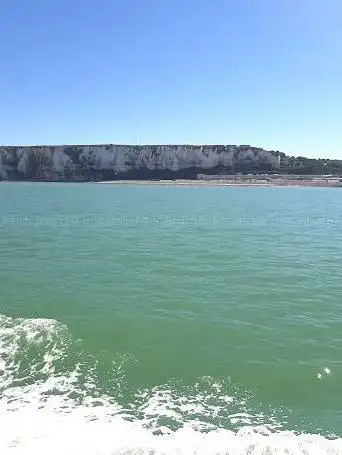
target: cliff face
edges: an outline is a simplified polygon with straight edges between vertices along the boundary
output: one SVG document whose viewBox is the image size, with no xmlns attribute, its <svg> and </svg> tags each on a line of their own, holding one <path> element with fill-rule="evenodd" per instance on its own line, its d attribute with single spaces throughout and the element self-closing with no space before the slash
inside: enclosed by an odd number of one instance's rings
<svg viewBox="0 0 342 455">
<path fill-rule="evenodd" d="M 249 146 L 221 145 L 213 146 L 169 145 L 152 146 L 104 145 L 81 145 L 77 146 L 68 146 L 0 147 L 0 180 L 31 180 L 74 181 L 128 179 L 152 179 L 195 178 L 199 172 L 208 174 L 247 172 L 267 172 L 279 169 L 280 163 L 280 154 Z"/>
</svg>

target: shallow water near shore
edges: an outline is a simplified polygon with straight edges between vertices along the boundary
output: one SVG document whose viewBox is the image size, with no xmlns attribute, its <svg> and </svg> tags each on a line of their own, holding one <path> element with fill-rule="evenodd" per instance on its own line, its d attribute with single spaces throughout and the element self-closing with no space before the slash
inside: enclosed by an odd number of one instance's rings
<svg viewBox="0 0 342 455">
<path fill-rule="evenodd" d="M 0 453 L 5 455 L 59 453 L 74 454 L 162 453 L 299 454 L 342 453 L 341 353 L 342 219 L 341 190 L 330 188 L 254 188 L 187 186 L 8 183 L 0 187 Z"/>
</svg>

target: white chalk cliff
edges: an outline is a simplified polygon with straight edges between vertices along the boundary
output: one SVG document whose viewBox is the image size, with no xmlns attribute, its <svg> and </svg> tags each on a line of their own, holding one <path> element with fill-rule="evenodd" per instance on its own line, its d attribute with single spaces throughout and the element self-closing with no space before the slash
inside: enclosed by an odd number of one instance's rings
<svg viewBox="0 0 342 455">
<path fill-rule="evenodd" d="M 97 180 L 125 178 L 195 178 L 198 172 L 218 173 L 258 171 L 267 171 L 279 169 L 280 163 L 280 153 L 248 146 L 224 145 L 206 145 L 202 146 L 184 145 L 151 145 L 147 146 L 113 145 L 89 145 L 67 146 L 22 146 L 0 147 L 0 179 L 47 180 Z"/>
</svg>

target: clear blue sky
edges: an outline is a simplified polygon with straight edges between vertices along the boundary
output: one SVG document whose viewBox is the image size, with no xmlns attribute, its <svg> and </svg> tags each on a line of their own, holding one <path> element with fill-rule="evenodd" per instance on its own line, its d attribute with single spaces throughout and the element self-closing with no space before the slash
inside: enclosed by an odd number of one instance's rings
<svg viewBox="0 0 342 455">
<path fill-rule="evenodd" d="M 249 144 L 299 155 L 342 158 L 342 0 L 17 0 L 0 0 L 0 144 L 6 144 L 145 143 Z"/>
</svg>

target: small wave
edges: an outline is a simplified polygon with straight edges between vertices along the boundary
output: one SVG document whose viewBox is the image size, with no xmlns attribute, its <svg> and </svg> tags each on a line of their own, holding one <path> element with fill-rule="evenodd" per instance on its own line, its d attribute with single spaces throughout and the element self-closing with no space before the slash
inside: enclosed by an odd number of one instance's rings
<svg viewBox="0 0 342 455">
<path fill-rule="evenodd" d="M 78 405 L 106 404 L 130 421 L 139 420 L 147 428 L 154 430 L 164 426 L 176 431 L 186 425 L 191 425 L 194 429 L 206 431 L 228 426 L 232 429 L 238 429 L 243 426 L 252 424 L 265 425 L 273 429 L 281 429 L 281 425 L 272 409 L 268 408 L 261 412 L 259 404 L 253 403 L 253 395 L 234 386 L 227 380 L 216 380 L 210 377 L 200 378 L 192 384 L 183 384 L 180 380 L 161 385 L 130 390 L 125 383 L 126 364 L 130 359 L 128 355 L 122 355 L 115 359 L 108 365 L 99 365 L 100 359 L 85 353 L 78 343 L 74 343 L 67 327 L 57 321 L 48 319 L 18 319 L 0 316 L 0 356 L 1 362 L 0 387 L 3 402 L 10 404 L 11 409 L 19 409 L 22 403 L 36 403 L 40 406 L 44 406 L 59 397 L 64 400 L 59 409 L 65 409 L 67 401 L 71 407 Z M 105 387 L 102 380 L 102 376 L 106 376 Z"/>
<path fill-rule="evenodd" d="M 229 380 L 219 380 L 208 377 L 201 377 L 194 384 L 185 385 L 180 382 L 166 384 L 137 392 L 131 400 L 133 415 L 144 423 L 147 428 L 156 429 L 167 426 L 175 430 L 187 425 L 197 430 L 208 431 L 219 428 L 228 428 L 237 430 L 248 425 L 256 425 L 266 427 L 273 431 L 282 429 L 282 422 L 286 417 L 286 412 L 279 409 L 275 412 L 270 406 L 263 406 L 255 400 L 253 394 L 237 387 L 232 385 Z"/>
</svg>

